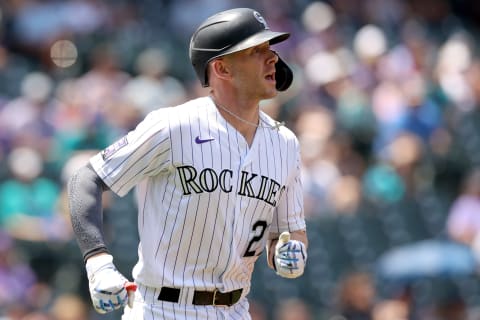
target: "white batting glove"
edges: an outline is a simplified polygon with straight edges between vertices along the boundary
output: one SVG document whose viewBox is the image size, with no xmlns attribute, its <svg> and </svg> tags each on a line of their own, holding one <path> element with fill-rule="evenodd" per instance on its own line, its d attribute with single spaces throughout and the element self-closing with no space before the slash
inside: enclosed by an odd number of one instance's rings
<svg viewBox="0 0 480 320">
<path fill-rule="evenodd" d="M 301 241 L 295 240 L 290 240 L 290 234 L 287 232 L 283 232 L 280 236 L 275 248 L 275 253 L 274 258 L 276 273 L 280 276 L 287 278 L 296 278 L 300 276 L 304 273 L 305 264 L 307 259 L 307 255 L 305 245 Z"/>
<path fill-rule="evenodd" d="M 113 263 L 113 256 L 106 254 L 90 258 L 87 260 L 86 265 L 87 274 L 89 281 L 89 289 L 92 302 L 95 310 L 99 313 L 103 314 L 122 308 L 128 304 L 131 308 L 133 305 L 133 294 L 136 289 L 136 286 L 127 280 L 115 267 Z"/>
</svg>

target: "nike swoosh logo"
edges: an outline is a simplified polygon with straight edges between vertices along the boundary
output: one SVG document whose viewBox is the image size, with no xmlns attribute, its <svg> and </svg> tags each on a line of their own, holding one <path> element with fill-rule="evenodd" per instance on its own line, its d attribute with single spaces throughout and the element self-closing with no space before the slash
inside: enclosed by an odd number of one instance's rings
<svg viewBox="0 0 480 320">
<path fill-rule="evenodd" d="M 198 144 L 200 144 L 214 140 L 214 138 L 201 139 L 198 135 L 195 139 L 195 142 Z"/>
</svg>

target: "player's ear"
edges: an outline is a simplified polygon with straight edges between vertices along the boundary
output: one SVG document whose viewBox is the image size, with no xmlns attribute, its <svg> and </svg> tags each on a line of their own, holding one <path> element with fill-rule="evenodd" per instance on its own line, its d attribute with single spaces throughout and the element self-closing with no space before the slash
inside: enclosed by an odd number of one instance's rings
<svg viewBox="0 0 480 320">
<path fill-rule="evenodd" d="M 209 66 L 209 80 L 211 76 L 221 79 L 227 80 L 231 78 L 232 74 L 231 69 L 228 63 L 225 59 L 221 58 L 219 58 L 212 61 Z"/>
</svg>

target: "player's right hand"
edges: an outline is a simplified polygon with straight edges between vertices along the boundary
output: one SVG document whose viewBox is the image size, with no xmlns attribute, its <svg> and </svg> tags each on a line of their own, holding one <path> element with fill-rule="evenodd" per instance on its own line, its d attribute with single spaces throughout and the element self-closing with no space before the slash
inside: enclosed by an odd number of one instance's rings
<svg viewBox="0 0 480 320">
<path fill-rule="evenodd" d="M 113 263 L 113 256 L 106 254 L 102 254 L 88 259 L 86 265 L 87 274 L 89 281 L 89 290 L 94 309 L 99 313 L 103 314 L 122 308 L 127 305 L 132 306 L 133 302 L 133 295 L 126 290 L 135 290 L 125 277 L 117 270 Z"/>
</svg>

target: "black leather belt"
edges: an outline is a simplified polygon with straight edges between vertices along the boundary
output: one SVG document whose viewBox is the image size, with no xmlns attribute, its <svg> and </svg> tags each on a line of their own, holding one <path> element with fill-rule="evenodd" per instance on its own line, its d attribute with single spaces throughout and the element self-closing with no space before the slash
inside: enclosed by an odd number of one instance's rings
<svg viewBox="0 0 480 320">
<path fill-rule="evenodd" d="M 197 305 L 203 305 L 226 306 L 230 306 L 238 302 L 241 296 L 243 289 L 238 289 L 232 291 L 223 293 L 217 290 L 211 291 L 199 291 L 195 290 L 193 298 L 192 304 Z M 180 294 L 180 289 L 176 288 L 166 287 L 162 287 L 159 295 L 157 300 L 172 302 L 178 303 Z"/>
</svg>

